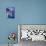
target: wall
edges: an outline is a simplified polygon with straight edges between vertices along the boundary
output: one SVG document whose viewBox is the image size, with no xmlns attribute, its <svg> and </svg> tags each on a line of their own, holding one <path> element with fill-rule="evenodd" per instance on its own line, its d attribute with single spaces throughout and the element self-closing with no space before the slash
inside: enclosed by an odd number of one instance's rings
<svg viewBox="0 0 46 46">
<path fill-rule="evenodd" d="M 8 43 L 8 41 L 7 37 L 9 33 L 9 32 L 13 31 L 11 32 L 17 32 L 17 24 L 46 24 L 46 0 L 0 0 L 0 44 L 3 43 Z M 8 19 L 6 15 L 5 9 L 8 7 L 12 7 L 13 5 L 16 9 L 16 10 L 15 14 L 16 12 L 15 19 Z"/>
<path fill-rule="evenodd" d="M 46 0 L 16 0 L 16 15 L 18 15 L 20 21 L 18 21 L 18 23 L 25 24 L 46 24 Z"/>
<path fill-rule="evenodd" d="M 0 44 L 3 44 L 8 43 L 8 34 L 11 32 L 16 32 L 17 35 L 17 17 L 14 18 L 16 19 L 8 19 L 6 15 L 6 8 L 8 7 L 12 7 L 12 6 L 16 8 L 16 0 L 15 2 L 12 0 L 0 0 Z M 17 43 L 17 40 L 16 41 Z"/>
</svg>

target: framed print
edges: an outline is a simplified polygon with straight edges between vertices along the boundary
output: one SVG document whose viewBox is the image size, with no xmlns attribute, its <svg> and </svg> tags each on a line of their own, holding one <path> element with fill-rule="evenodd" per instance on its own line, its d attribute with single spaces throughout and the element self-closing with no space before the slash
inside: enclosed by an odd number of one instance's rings
<svg viewBox="0 0 46 46">
<path fill-rule="evenodd" d="M 6 14 L 8 18 L 15 18 L 15 8 L 13 7 L 9 7 L 7 8 L 6 9 Z"/>
<path fill-rule="evenodd" d="M 38 25 L 34 24 L 36 25 L 31 24 L 33 25 L 29 24 L 21 24 L 17 26 L 19 27 L 18 28 L 19 32 L 18 33 L 20 32 L 20 37 L 19 38 L 21 42 L 21 40 L 25 40 L 38 41 L 46 41 L 46 25 Z M 20 28 L 20 29 L 19 30 L 19 28 Z"/>
</svg>

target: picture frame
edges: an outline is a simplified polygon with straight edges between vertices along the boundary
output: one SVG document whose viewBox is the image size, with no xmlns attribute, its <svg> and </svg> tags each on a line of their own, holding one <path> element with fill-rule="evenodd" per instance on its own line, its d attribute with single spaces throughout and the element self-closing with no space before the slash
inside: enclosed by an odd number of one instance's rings
<svg viewBox="0 0 46 46">
<path fill-rule="evenodd" d="M 6 14 L 8 18 L 13 18 L 11 19 L 15 18 L 15 7 L 10 7 L 6 8 Z"/>
</svg>

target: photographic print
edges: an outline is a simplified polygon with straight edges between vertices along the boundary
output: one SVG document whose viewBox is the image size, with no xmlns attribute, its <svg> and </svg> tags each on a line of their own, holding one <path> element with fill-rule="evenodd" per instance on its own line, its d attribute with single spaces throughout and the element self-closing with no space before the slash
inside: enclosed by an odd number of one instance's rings
<svg viewBox="0 0 46 46">
<path fill-rule="evenodd" d="M 31 24 L 20 24 L 18 25 L 18 33 L 19 35 L 18 35 L 19 41 L 21 43 L 20 46 L 24 46 L 25 45 L 27 46 L 28 45 L 28 46 L 31 46 L 32 43 L 34 44 L 34 43 L 36 44 L 40 42 L 41 43 L 41 42 L 46 42 L 46 25 L 31 25 Z M 40 42 L 40 41 L 42 41 Z M 19 33 L 20 33 L 20 34 Z"/>
<path fill-rule="evenodd" d="M 13 7 L 8 7 L 10 8 L 6 8 L 6 14 L 8 18 L 15 18 L 15 8 Z"/>
</svg>

